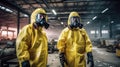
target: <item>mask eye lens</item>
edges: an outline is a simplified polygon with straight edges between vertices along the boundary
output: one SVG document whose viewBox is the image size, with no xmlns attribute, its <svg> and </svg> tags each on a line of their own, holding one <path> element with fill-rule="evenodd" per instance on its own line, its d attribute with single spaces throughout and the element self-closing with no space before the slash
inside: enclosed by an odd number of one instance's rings
<svg viewBox="0 0 120 67">
<path fill-rule="evenodd" d="M 38 14 L 37 17 L 39 19 L 45 18 L 47 16 L 44 14 Z"/>
<path fill-rule="evenodd" d="M 78 17 L 74 16 L 76 17 L 71 17 L 71 23 L 78 22 L 79 24 L 80 20 L 79 17 Z"/>
<path fill-rule="evenodd" d="M 73 21 L 77 20 L 75 19 L 77 18 L 73 18 Z"/>
<path fill-rule="evenodd" d="M 44 16 L 40 15 L 40 19 L 41 18 Z"/>
<path fill-rule="evenodd" d="M 77 21 L 77 18 L 74 18 L 74 21 Z"/>
<path fill-rule="evenodd" d="M 45 14 L 41 14 L 42 17 L 46 17 L 46 15 Z"/>
</svg>

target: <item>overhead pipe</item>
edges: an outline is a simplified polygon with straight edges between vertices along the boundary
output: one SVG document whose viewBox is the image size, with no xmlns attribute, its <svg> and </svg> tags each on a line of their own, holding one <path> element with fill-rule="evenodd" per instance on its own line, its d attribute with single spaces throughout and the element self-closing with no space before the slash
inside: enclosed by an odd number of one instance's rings
<svg viewBox="0 0 120 67">
<path fill-rule="evenodd" d="M 38 2 L 39 4 L 42 8 L 44 7 L 40 4 L 43 4 L 38 1 L 38 0 L 35 0 L 37 4 Z"/>
<path fill-rule="evenodd" d="M 17 36 L 19 34 L 20 26 L 20 12 L 18 10 L 17 15 Z"/>
<path fill-rule="evenodd" d="M 19 11 L 28 15 L 31 15 L 26 11 L 25 11 L 19 6 L 18 5 L 7 0 L 0 0 L 1 3 L 7 5 L 12 8 L 18 10 L 16 11 L 20 10 Z"/>
<path fill-rule="evenodd" d="M 42 0 L 44 4 L 45 4 L 48 9 L 50 8 L 46 0 Z"/>
<path fill-rule="evenodd" d="M 25 3 L 30 5 L 34 10 L 35 8 L 35 7 L 31 5 L 28 1 L 29 0 L 24 0 Z"/>
</svg>

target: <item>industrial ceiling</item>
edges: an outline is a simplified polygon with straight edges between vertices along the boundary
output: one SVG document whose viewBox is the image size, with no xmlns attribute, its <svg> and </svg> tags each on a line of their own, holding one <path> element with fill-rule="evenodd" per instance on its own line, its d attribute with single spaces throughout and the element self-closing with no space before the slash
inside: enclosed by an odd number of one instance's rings
<svg viewBox="0 0 120 67">
<path fill-rule="evenodd" d="M 45 9 L 47 13 L 50 25 L 51 25 L 50 28 L 55 28 L 55 26 L 57 27 L 56 30 L 66 27 L 67 23 L 67 20 L 70 12 L 72 11 L 76 11 L 80 14 L 82 21 L 82 22 L 84 25 L 85 26 L 90 23 L 92 22 L 92 26 L 94 24 L 100 25 L 96 22 L 102 22 L 103 25 L 107 23 L 108 23 L 108 21 L 112 22 L 114 21 L 117 25 L 120 21 L 120 16 L 119 11 L 120 13 L 119 5 L 120 7 L 120 1 L 118 0 L 0 0 L 0 25 L 2 26 L 17 27 L 17 22 L 20 21 L 21 27 L 29 23 L 30 19 L 29 20 L 30 15 L 36 8 L 40 8 L 41 7 Z M 3 7 L 6 7 L 7 9 L 3 9 Z M 20 12 L 20 16 L 18 17 L 19 14 L 17 13 Z M 54 12 L 51 11 L 55 11 L 56 13 L 55 15 Z M 7 10 L 8 8 L 10 10 Z M 18 18 L 19 18 L 21 19 L 19 20 Z"/>
<path fill-rule="evenodd" d="M 95 16 L 103 14 L 101 12 L 105 10 L 106 9 L 112 10 L 110 11 L 112 12 L 108 12 L 104 15 L 108 15 L 117 13 L 116 10 L 118 11 L 119 10 L 120 12 L 120 9 L 117 8 L 119 8 L 119 4 L 120 2 L 117 0 L 1 0 L 1 3 L 0 1 L 1 6 L 3 6 L 7 7 L 13 11 L 15 11 L 11 13 L 14 14 L 14 15 L 9 15 L 11 14 L 10 13 L 2 15 L 0 15 L 1 19 L 3 17 L 4 19 L 4 16 L 9 16 L 6 18 L 10 18 L 8 17 L 12 18 L 14 17 L 15 14 L 17 15 L 17 11 L 19 11 L 25 14 L 30 15 L 34 9 L 35 10 L 36 8 L 40 8 L 41 7 L 45 9 L 48 15 L 50 21 L 51 20 L 57 20 L 61 22 L 67 22 L 68 16 L 71 11 L 75 11 L 79 12 L 80 15 L 83 23 L 86 24 L 87 22 L 92 20 Z M 52 11 L 53 10 L 55 10 L 57 14 L 58 15 L 54 15 Z M 0 14 L 2 12 L 1 10 Z M 12 16 L 13 16 L 13 17 L 10 17 Z M 9 22 L 9 19 L 8 20 Z"/>
</svg>

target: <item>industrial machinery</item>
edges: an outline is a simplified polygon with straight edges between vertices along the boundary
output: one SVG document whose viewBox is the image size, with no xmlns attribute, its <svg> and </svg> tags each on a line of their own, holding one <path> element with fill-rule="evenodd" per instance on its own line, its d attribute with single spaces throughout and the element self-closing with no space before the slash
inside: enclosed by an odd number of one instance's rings
<svg viewBox="0 0 120 67">
<path fill-rule="evenodd" d="M 102 48 L 106 47 L 105 43 L 105 39 L 104 38 L 101 38 L 94 40 L 94 45 L 98 47 L 98 48 Z"/>
<path fill-rule="evenodd" d="M 0 58 L 2 58 L 9 55 L 14 54 L 15 54 L 15 41 L 8 41 L 5 43 L 0 45 Z"/>
<path fill-rule="evenodd" d="M 109 40 L 105 40 L 105 44 L 107 49 L 105 50 L 108 52 L 115 52 L 116 48 L 115 41 L 117 40 L 113 39 L 107 39 Z"/>
<path fill-rule="evenodd" d="M 98 48 L 106 48 L 106 51 L 109 52 L 115 52 L 116 51 L 116 47 L 115 43 L 116 39 L 108 39 L 103 38 L 99 39 L 95 41 L 97 45 Z"/>
<path fill-rule="evenodd" d="M 58 51 L 57 46 L 57 41 L 53 39 L 52 38 L 51 42 L 48 42 L 48 53 L 53 53 L 54 51 Z"/>
<path fill-rule="evenodd" d="M 120 35 L 119 35 L 116 37 L 117 39 L 116 43 L 115 41 L 116 47 L 116 56 L 119 57 L 120 57 Z"/>
<path fill-rule="evenodd" d="M 0 45 L 0 67 L 9 67 L 10 64 L 14 64 L 18 65 L 18 62 L 12 63 L 14 62 L 8 62 L 9 60 L 14 59 L 16 58 L 15 45 L 15 40 L 8 40 L 10 41 L 7 40 L 5 44 L 5 42 L 1 44 Z"/>
<path fill-rule="evenodd" d="M 48 53 L 53 53 L 54 51 L 54 45 L 50 44 L 49 42 L 48 45 Z"/>
</svg>

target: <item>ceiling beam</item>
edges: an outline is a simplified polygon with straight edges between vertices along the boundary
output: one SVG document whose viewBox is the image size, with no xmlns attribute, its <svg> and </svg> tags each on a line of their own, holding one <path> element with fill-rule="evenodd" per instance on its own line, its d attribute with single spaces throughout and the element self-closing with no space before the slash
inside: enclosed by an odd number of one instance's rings
<svg viewBox="0 0 120 67">
<path fill-rule="evenodd" d="M 42 8 L 44 7 L 40 4 L 41 2 L 37 0 L 34 1 L 39 4 L 41 8 L 42 6 Z M 36 8 L 37 8 L 37 7 L 36 6 Z M 39 8 L 39 7 L 38 6 L 38 8 Z"/>
<path fill-rule="evenodd" d="M 26 11 L 24 11 L 20 6 L 15 3 L 11 1 L 5 0 L 0 0 L 0 4 L 1 2 L 4 6 L 8 6 L 6 7 L 12 8 L 23 13 L 26 13 L 24 14 L 31 15 Z"/>
<path fill-rule="evenodd" d="M 74 0 L 70 1 L 56 1 L 52 2 L 48 0 L 47 3 L 52 4 L 56 3 L 57 4 L 66 2 L 67 3 L 83 3 L 88 2 L 89 3 L 94 2 L 98 3 L 99 2 L 113 2 L 111 3 L 120 2 L 117 0 L 109 0 L 109 1 L 107 0 L 105 1 L 106 0 L 102 1 L 98 0 L 100 1 L 93 0 L 95 1 L 90 1 L 86 0 L 85 2 L 85 0 L 79 1 L 81 0 L 77 1 L 72 1 Z M 19 3 L 19 5 L 25 5 L 25 3 Z M 37 4 L 34 2 L 30 2 L 30 4 Z M 39 4 L 43 4 L 41 1 Z"/>
<path fill-rule="evenodd" d="M 26 0 L 23 0 L 25 3 L 30 5 L 33 9 L 33 10 L 36 9 L 35 7 Z"/>
<path fill-rule="evenodd" d="M 111 16 L 109 15 L 114 14 L 116 13 L 105 13 L 103 14 L 99 12 L 98 13 L 96 12 L 92 12 L 94 13 L 90 12 L 86 13 L 88 12 L 84 13 L 78 12 L 80 16 L 84 16 L 85 14 L 85 16 L 92 15 L 104 15 L 109 16 L 107 15 Z M 70 13 L 71 12 L 67 13 L 57 13 L 57 16 L 60 17 L 65 17 L 69 15 Z M 55 14 L 54 16 L 51 12 L 51 14 L 46 14 L 51 17 L 52 15 L 54 18 Z"/>
<path fill-rule="evenodd" d="M 95 0 L 64 0 L 64 2 L 69 2 L 67 3 L 76 2 L 108 2 L 112 1 L 113 2 L 117 2 L 115 1 L 120 2 L 117 0 L 108 0 L 110 1 L 106 0 L 97 0 L 99 1 Z"/>
<path fill-rule="evenodd" d="M 44 4 L 45 4 L 48 9 L 50 8 L 50 7 L 47 2 L 47 0 L 42 0 Z"/>
</svg>

